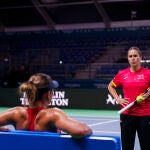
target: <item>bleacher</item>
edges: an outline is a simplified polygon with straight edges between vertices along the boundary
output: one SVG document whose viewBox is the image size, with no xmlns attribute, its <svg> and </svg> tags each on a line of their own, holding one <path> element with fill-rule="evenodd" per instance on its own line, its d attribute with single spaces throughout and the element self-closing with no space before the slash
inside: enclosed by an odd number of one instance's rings
<svg viewBox="0 0 150 150">
<path fill-rule="evenodd" d="M 138 28 L 129 28 L 95 29 L 71 30 L 47 31 L 25 32 L 4 33 L 0 33 L 0 47 L 7 47 L 8 52 L 5 57 L 9 60 L 7 65 L 8 69 L 6 70 L 17 70 L 20 64 L 30 65 L 30 69 L 31 73 L 40 72 L 38 71 L 49 73 L 53 76 L 57 78 L 65 78 L 76 77 L 75 74 L 79 74 L 78 78 L 84 75 L 88 73 L 93 75 L 86 75 L 85 78 L 89 77 L 92 78 L 98 78 L 102 75 L 112 75 L 116 73 L 120 69 L 125 66 L 122 65 L 118 66 L 119 60 L 113 60 L 113 56 L 118 55 L 118 52 L 122 54 L 122 60 L 125 59 L 128 48 L 132 46 L 137 46 L 147 54 L 143 57 L 146 59 L 150 48 L 149 39 L 150 31 L 150 27 L 140 27 Z M 94 67 L 94 69 L 90 66 L 92 66 L 99 61 L 100 63 L 109 63 L 114 65 L 99 65 L 102 67 Z M 4 65 L 1 65 L 0 69 L 1 73 L 5 73 Z M 114 54 L 107 57 L 105 56 L 109 54 Z M 100 61 L 104 56 L 107 58 Z M 115 46 L 119 48 L 115 51 Z M 117 59 L 121 59 L 119 55 Z M 1 60 L 1 63 L 5 60 Z M 86 72 L 84 74 L 80 72 Z"/>
<path fill-rule="evenodd" d="M 106 77 L 107 78 L 111 78 L 120 70 L 125 68 L 129 66 L 128 64 L 105 64 L 103 65 L 97 69 L 95 74 L 95 78 L 102 78 Z"/>
</svg>

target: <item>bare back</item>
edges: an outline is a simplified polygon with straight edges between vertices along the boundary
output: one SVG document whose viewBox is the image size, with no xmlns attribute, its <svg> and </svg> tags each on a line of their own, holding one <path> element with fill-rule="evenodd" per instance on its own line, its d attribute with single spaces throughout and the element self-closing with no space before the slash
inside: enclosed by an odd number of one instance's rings
<svg viewBox="0 0 150 150">
<path fill-rule="evenodd" d="M 29 116 L 27 109 L 29 108 L 25 107 L 15 107 L 13 108 L 8 110 L 8 111 L 1 113 L 0 123 L 1 122 L 3 122 L 3 125 L 9 124 L 13 124 L 16 130 L 29 130 L 30 123 Z M 41 110 L 36 116 L 34 122 L 34 129 L 37 130 L 46 131 L 57 132 L 56 128 L 53 123 L 53 119 L 54 117 L 53 113 L 54 109 L 52 107 L 51 109 L 53 110 L 47 109 Z M 45 113 L 46 114 L 47 114 L 47 110 L 49 115 L 46 115 L 47 117 L 45 117 Z M 49 113 L 53 112 L 52 113 L 52 114 Z M 40 125 L 40 129 L 39 127 Z"/>
<path fill-rule="evenodd" d="M 73 119 L 69 117 L 61 110 L 57 108 L 47 108 L 49 109 L 44 109 L 40 111 L 39 111 L 34 120 L 34 130 L 37 131 L 57 132 L 61 133 L 58 131 L 64 131 L 71 135 L 75 137 L 76 136 L 80 137 L 91 134 L 92 132 L 91 128 L 89 128 L 86 124 Z M 30 125 L 28 113 L 27 111 L 28 107 L 16 107 L 11 109 L 10 109 L 2 113 L 0 113 L 0 126 L 6 125 L 8 124 L 12 124 L 14 125 L 16 130 L 29 130 L 29 123 Z M 3 129 L 4 128 L 0 128 L 2 131 Z"/>
</svg>

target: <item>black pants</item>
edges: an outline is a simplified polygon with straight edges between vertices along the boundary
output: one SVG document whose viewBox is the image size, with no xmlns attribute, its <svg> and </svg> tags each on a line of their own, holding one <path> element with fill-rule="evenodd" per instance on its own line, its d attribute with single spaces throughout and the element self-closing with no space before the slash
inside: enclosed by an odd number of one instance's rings
<svg viewBox="0 0 150 150">
<path fill-rule="evenodd" d="M 122 148 L 122 150 L 134 150 L 134 146 L 136 133 L 137 132 L 141 149 L 142 150 L 150 150 L 150 116 L 135 116 L 125 115 L 121 114 L 120 117 L 121 134 Z"/>
</svg>

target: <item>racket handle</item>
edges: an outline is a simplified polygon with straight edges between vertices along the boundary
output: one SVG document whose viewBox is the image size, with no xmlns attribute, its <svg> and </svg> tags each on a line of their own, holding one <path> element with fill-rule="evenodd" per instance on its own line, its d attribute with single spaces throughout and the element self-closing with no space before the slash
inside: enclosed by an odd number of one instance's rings
<svg viewBox="0 0 150 150">
<path fill-rule="evenodd" d="M 135 101 L 131 102 L 131 103 L 120 110 L 119 109 L 118 114 L 120 114 L 124 112 L 124 111 L 128 109 L 132 106 L 133 106 L 136 101 Z"/>
</svg>

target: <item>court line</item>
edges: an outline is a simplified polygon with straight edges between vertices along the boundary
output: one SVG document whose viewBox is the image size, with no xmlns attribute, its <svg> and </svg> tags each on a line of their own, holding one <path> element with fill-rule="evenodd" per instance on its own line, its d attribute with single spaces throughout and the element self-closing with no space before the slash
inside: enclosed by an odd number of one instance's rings
<svg viewBox="0 0 150 150">
<path fill-rule="evenodd" d="M 114 122 L 118 122 L 120 120 L 110 120 L 112 121 L 107 121 L 99 123 L 87 125 L 90 126 L 92 127 L 93 126 L 101 125 L 102 124 L 106 124 Z"/>
<path fill-rule="evenodd" d="M 114 134 L 120 134 L 120 132 L 107 131 L 97 131 L 95 130 L 92 132 L 97 133 L 101 133 Z"/>
<path fill-rule="evenodd" d="M 100 118 L 98 117 L 82 117 L 78 116 L 80 117 L 70 117 L 72 118 L 82 120 L 106 120 L 115 119 L 113 118 L 109 118 L 103 117 L 105 118 L 101 117 Z"/>
</svg>

